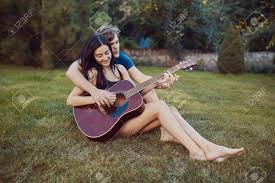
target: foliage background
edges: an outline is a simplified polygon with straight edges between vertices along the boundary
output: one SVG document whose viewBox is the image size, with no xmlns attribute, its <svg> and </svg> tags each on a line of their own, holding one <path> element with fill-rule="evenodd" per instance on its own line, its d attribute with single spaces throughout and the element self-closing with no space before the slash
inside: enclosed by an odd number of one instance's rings
<svg viewBox="0 0 275 183">
<path fill-rule="evenodd" d="M 170 50 L 173 54 L 183 49 L 192 50 L 199 50 L 203 52 L 218 52 L 220 44 L 223 38 L 226 27 L 229 23 L 233 24 L 234 28 L 240 30 L 245 27 L 245 19 L 251 12 L 256 11 L 263 13 L 268 22 L 258 31 L 254 34 L 242 37 L 248 51 L 275 51 L 275 46 L 274 1 L 268 0 L 260 1 L 254 0 L 250 1 L 216 0 L 211 1 L 205 0 L 175 0 L 171 1 L 157 0 L 140 0 L 136 1 L 132 0 L 125 1 L 121 0 L 105 0 L 101 1 L 81 0 L 61 0 L 57 1 L 33 0 L 2 0 L 0 5 L 1 35 L 1 41 L 0 62 L 14 64 L 29 65 L 48 68 L 65 64 L 67 65 L 77 58 L 81 44 L 87 37 L 93 33 L 93 29 L 91 29 L 89 20 L 98 12 L 104 12 L 111 17 L 111 24 L 117 25 L 122 31 L 121 38 L 122 47 L 127 48 L 152 48 L 156 49 L 163 48 Z M 31 8 L 32 14 L 14 35 L 9 35 L 9 31 Z M 184 11 L 188 12 L 186 18 L 178 19 Z M 142 44 L 142 40 L 147 40 L 146 45 Z"/>
</svg>

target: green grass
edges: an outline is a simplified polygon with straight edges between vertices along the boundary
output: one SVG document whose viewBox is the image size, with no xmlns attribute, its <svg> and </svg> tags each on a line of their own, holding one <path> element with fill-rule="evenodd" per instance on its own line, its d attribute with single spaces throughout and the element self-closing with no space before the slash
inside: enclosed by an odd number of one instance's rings
<svg viewBox="0 0 275 183">
<path fill-rule="evenodd" d="M 74 122 L 71 108 L 65 105 L 66 98 L 72 87 L 72 83 L 65 78 L 65 70 L 42 70 L 26 67 L 0 65 L 1 76 L 0 81 L 1 90 L 0 101 L 0 130 L 0 182 L 90 182 L 111 182 L 231 182 L 245 182 L 245 174 L 253 167 L 259 167 L 268 174 L 263 182 L 271 182 L 272 167 L 274 173 L 275 129 L 275 75 L 246 74 L 234 76 L 202 72 L 185 72 L 179 71 L 180 79 L 173 87 L 167 90 L 158 90 L 159 97 L 169 104 L 176 106 L 186 120 L 205 137 L 215 143 L 231 147 L 246 147 L 247 153 L 239 158 L 234 158 L 222 163 L 199 162 L 190 160 L 186 149 L 181 145 L 159 142 L 160 133 L 157 129 L 147 134 L 126 138 L 118 138 L 106 143 L 92 142 L 81 134 Z M 18 97 L 21 91 L 23 96 L 34 98 L 20 113 L 15 106 L 20 107 Z M 154 75 L 164 70 L 164 68 L 150 67 L 140 67 L 141 70 L 148 74 Z M 264 86 L 264 94 L 257 99 L 253 99 L 254 95 Z M 253 106 L 248 104 L 249 100 L 254 100 Z M 249 109 L 245 114 L 244 107 Z"/>
</svg>

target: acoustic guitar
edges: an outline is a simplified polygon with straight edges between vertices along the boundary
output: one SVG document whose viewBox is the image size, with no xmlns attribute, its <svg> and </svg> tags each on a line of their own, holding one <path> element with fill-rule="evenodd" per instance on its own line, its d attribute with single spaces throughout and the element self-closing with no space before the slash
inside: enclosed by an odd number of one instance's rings
<svg viewBox="0 0 275 183">
<path fill-rule="evenodd" d="M 107 91 L 116 93 L 116 100 L 113 106 L 109 108 L 105 108 L 105 113 L 99 110 L 96 104 L 87 105 L 74 107 L 73 110 L 75 121 L 78 127 L 83 134 L 87 137 L 93 140 L 102 142 L 107 141 L 113 138 L 118 132 L 125 122 L 132 118 L 136 117 L 142 113 L 144 109 L 144 105 L 143 98 L 140 93 L 144 89 L 149 86 L 157 82 L 163 78 L 165 72 L 173 73 L 180 69 L 193 69 L 194 66 L 196 66 L 196 62 L 192 61 L 187 62 L 181 62 L 158 75 L 142 83 L 135 86 L 128 80 L 123 80 L 119 81 L 107 90 Z"/>
</svg>

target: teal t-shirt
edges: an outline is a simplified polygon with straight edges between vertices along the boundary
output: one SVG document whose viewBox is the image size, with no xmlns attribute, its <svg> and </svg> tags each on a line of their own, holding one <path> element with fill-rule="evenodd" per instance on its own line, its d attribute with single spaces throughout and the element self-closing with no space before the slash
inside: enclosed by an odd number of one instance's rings
<svg viewBox="0 0 275 183">
<path fill-rule="evenodd" d="M 123 65 L 128 71 L 131 67 L 135 66 L 131 58 L 127 55 L 126 54 L 124 51 L 120 51 L 119 57 L 118 58 L 114 58 L 115 64 L 119 64 Z"/>
</svg>

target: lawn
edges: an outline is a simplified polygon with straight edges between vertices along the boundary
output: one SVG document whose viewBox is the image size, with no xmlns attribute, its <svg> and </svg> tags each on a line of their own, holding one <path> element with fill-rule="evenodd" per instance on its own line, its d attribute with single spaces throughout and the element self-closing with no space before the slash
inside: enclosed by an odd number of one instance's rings
<svg viewBox="0 0 275 183">
<path fill-rule="evenodd" d="M 0 182 L 230 182 L 245 182 L 246 177 L 250 179 L 263 177 L 265 182 L 271 182 L 275 175 L 275 75 L 253 74 L 246 74 L 234 76 L 203 72 L 185 72 L 181 71 L 177 73 L 180 77 L 179 81 L 170 89 L 157 91 L 161 99 L 178 108 L 183 117 L 197 130 L 205 137 L 215 143 L 231 147 L 245 147 L 247 153 L 240 157 L 231 159 L 222 163 L 193 161 L 189 159 L 187 150 L 182 146 L 177 144 L 159 142 L 160 133 L 157 129 L 147 134 L 126 138 L 118 138 L 106 143 L 93 142 L 83 136 L 74 123 L 72 109 L 65 104 L 66 98 L 72 87 L 72 83 L 66 79 L 65 69 L 49 70 L 41 70 L 28 67 L 21 67 L 0 65 L 1 76 L 0 81 L 1 92 L 0 99 L 0 130 Z M 150 67 L 139 67 L 147 74 L 154 75 L 164 70 L 164 68 Z"/>
</svg>

